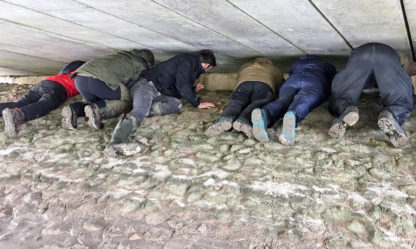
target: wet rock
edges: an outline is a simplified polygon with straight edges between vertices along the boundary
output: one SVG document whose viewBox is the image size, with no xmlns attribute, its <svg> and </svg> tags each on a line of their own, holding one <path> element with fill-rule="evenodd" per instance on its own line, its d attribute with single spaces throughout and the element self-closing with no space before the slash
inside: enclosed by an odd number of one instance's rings
<svg viewBox="0 0 416 249">
<path fill-rule="evenodd" d="M 237 159 L 235 158 L 233 158 L 227 161 L 227 162 L 222 168 L 229 171 L 234 171 L 238 170 L 242 166 L 241 162 Z"/>
</svg>

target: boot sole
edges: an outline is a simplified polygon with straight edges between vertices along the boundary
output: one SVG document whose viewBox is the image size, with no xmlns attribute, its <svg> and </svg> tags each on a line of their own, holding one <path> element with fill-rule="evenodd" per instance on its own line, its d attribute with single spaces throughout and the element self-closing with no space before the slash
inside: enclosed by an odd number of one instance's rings
<svg viewBox="0 0 416 249">
<path fill-rule="evenodd" d="M 267 131 L 267 127 L 265 127 L 265 126 L 261 111 L 260 109 L 256 109 L 252 111 L 251 118 L 253 126 L 253 135 L 258 141 L 263 142 L 269 142 L 269 137 Z"/>
<path fill-rule="evenodd" d="M 397 126 L 399 126 L 396 122 L 390 119 L 386 118 L 382 118 L 378 120 L 378 125 L 381 130 L 388 136 L 390 141 L 394 147 L 398 148 L 402 148 L 407 146 L 408 144 L 408 138 L 406 134 L 402 128 L 396 129 Z"/>
<path fill-rule="evenodd" d="M 3 114 L 3 118 L 5 123 L 5 127 L 4 131 L 5 135 L 12 138 L 16 138 L 20 129 L 16 128 L 16 124 L 14 122 L 13 114 L 10 109 L 6 109 L 1 113 Z"/>
<path fill-rule="evenodd" d="M 296 121 L 296 117 L 294 113 L 292 112 L 288 112 L 284 115 L 281 135 L 279 136 L 279 140 L 282 144 L 287 145 L 293 145 L 295 142 L 295 137 Z"/>
<path fill-rule="evenodd" d="M 73 116 L 71 108 L 68 106 L 64 106 L 66 107 L 63 107 L 61 115 L 62 115 L 62 127 L 66 129 L 74 130 L 78 127 L 72 125 L 72 118 L 73 120 L 72 114 Z"/>
<path fill-rule="evenodd" d="M 92 106 L 90 105 L 86 105 L 84 109 L 85 114 L 88 119 L 88 121 L 87 123 L 89 127 L 93 128 L 98 130 L 103 128 L 103 124 L 99 121 L 97 120 L 96 115 L 94 111 Z"/>
<path fill-rule="evenodd" d="M 333 138 L 342 138 L 344 135 L 347 127 L 350 127 L 354 125 L 358 122 L 359 118 L 359 114 L 356 112 L 349 112 L 342 118 L 343 124 L 339 123 L 334 123 L 329 130 L 329 135 Z"/>
<path fill-rule="evenodd" d="M 242 123 L 238 121 L 234 121 L 236 122 L 233 122 L 233 129 L 237 131 L 243 132 L 248 138 L 252 138 L 253 136 L 253 132 L 252 127 L 249 126 L 249 125 Z"/>
<path fill-rule="evenodd" d="M 226 131 L 230 130 L 232 126 L 232 123 L 229 121 L 224 121 L 218 124 L 215 124 L 209 127 L 205 132 L 207 136 L 217 136 Z"/>
</svg>

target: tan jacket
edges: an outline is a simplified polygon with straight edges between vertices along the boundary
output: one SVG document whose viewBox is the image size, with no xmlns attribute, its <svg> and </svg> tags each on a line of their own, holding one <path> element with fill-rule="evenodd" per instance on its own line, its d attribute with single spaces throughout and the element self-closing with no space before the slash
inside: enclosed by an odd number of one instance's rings
<svg viewBox="0 0 416 249">
<path fill-rule="evenodd" d="M 411 56 L 407 53 L 405 53 L 401 51 L 398 52 L 400 56 L 401 64 L 405 72 L 410 76 L 411 76 L 413 86 L 416 91 L 416 76 L 412 76 L 412 71 L 413 61 Z M 414 92 L 415 93 L 416 95 L 416 92 Z"/>
<path fill-rule="evenodd" d="M 242 65 L 238 71 L 237 80 L 234 90 L 242 83 L 248 81 L 258 81 L 263 82 L 269 85 L 272 89 L 275 94 L 276 90 L 280 88 L 283 83 L 283 75 L 279 69 L 273 65 L 271 61 L 266 58 L 261 58 L 257 58 L 249 62 Z"/>
<path fill-rule="evenodd" d="M 414 86 L 414 91 L 415 91 L 416 91 L 416 82 L 416 76 L 412 76 L 411 79 L 412 77 L 413 88 Z M 415 96 L 416 94 L 415 92 Z"/>
<path fill-rule="evenodd" d="M 400 56 L 401 64 L 405 72 L 410 76 L 411 76 L 412 71 L 412 67 L 413 61 L 410 55 L 407 53 L 400 51 L 398 52 Z"/>
</svg>

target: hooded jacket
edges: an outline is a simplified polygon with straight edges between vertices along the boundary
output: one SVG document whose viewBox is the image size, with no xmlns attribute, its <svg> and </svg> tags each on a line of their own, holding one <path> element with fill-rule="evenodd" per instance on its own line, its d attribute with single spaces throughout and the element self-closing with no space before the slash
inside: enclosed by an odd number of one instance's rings
<svg viewBox="0 0 416 249">
<path fill-rule="evenodd" d="M 237 76 L 237 82 L 235 86 L 234 91 L 241 83 L 249 81 L 258 81 L 263 82 L 270 86 L 275 94 L 275 91 L 280 88 L 281 84 L 282 86 L 284 80 L 283 75 L 279 69 L 269 60 L 267 58 L 261 57 L 262 58 L 257 58 L 249 62 L 242 65 L 239 70 Z"/>
<path fill-rule="evenodd" d="M 205 71 L 196 55 L 188 54 L 180 54 L 157 65 L 152 69 L 143 72 L 142 76 L 146 79 L 153 82 L 154 85 L 161 94 L 178 98 L 182 97 L 196 107 L 199 106 L 200 102 L 196 94 L 193 86 L 197 78 Z"/>
<path fill-rule="evenodd" d="M 132 81 L 134 82 L 138 80 L 142 71 L 148 69 L 147 63 L 145 59 L 148 53 L 146 50 L 138 50 L 134 49 L 129 51 L 122 51 L 94 59 L 89 61 L 75 71 L 72 75 L 73 78 L 77 75 L 96 78 L 106 83 L 107 86 L 113 90 L 117 89 L 122 84 L 126 84 Z"/>
</svg>

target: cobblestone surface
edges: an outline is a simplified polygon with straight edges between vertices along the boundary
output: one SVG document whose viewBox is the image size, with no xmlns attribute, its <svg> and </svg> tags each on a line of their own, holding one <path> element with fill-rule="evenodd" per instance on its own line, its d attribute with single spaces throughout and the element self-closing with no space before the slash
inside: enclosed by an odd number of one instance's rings
<svg viewBox="0 0 416 249">
<path fill-rule="evenodd" d="M 18 139 L 9 139 L 0 132 L 0 248 L 184 248 L 412 248 L 416 248 L 416 152 L 414 144 L 404 149 L 393 149 L 377 126 L 377 116 L 382 107 L 376 95 L 366 95 L 360 102 L 360 121 L 340 140 L 330 139 L 327 134 L 332 118 L 327 111 L 327 103 L 312 112 L 297 130 L 296 144 L 292 147 L 283 146 L 277 140 L 280 123 L 270 130 L 272 142 L 263 144 L 247 138 L 241 133 L 227 132 L 218 137 L 205 137 L 204 130 L 216 121 L 229 98 L 230 92 L 203 92 L 202 99 L 214 102 L 218 108 L 207 110 L 198 110 L 186 103 L 181 114 L 145 119 L 130 141 L 140 147 L 133 155 L 116 158 L 106 158 L 102 152 L 110 138 L 116 119 L 106 121 L 104 129 L 99 131 L 90 129 L 82 119 L 79 123 L 79 129 L 75 131 L 63 130 L 60 123 L 60 108 L 43 118 L 25 124 Z M 27 90 L 27 86 L 0 85 L 0 101 L 15 98 Z M 412 116 L 405 127 L 413 142 L 416 138 L 416 119 Z M 4 121 L 0 118 L 0 128 L 4 129 Z"/>
</svg>

